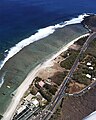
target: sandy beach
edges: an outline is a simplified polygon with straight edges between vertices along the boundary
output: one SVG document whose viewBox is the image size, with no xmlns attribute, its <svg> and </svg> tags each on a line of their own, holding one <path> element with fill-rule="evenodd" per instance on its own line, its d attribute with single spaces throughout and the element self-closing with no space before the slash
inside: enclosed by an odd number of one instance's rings
<svg viewBox="0 0 96 120">
<path fill-rule="evenodd" d="M 24 95 L 24 94 L 28 89 L 33 80 L 38 74 L 38 73 L 44 69 L 44 68 L 52 66 L 54 64 L 53 60 L 63 52 L 67 50 L 69 47 L 70 46 L 79 39 L 81 38 L 89 35 L 89 33 L 85 34 L 75 39 L 62 48 L 62 49 L 55 54 L 49 59 L 44 62 L 43 64 L 39 64 L 36 68 L 29 73 L 24 81 L 18 88 L 16 91 L 15 97 L 14 95 L 13 98 L 8 108 L 4 114 L 4 118 L 3 116 L 2 120 L 11 120 L 12 119 L 12 115 L 13 116 L 17 106 L 19 103 L 21 99 Z"/>
</svg>

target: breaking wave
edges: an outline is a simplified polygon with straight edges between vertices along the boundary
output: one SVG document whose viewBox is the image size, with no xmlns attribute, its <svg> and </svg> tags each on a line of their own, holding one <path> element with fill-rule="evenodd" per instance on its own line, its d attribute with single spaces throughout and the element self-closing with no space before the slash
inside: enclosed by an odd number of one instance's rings
<svg viewBox="0 0 96 120">
<path fill-rule="evenodd" d="M 43 28 L 39 30 L 38 31 L 38 32 L 28 38 L 25 39 L 20 42 L 13 47 L 9 49 L 11 50 L 7 51 L 9 50 L 4 51 L 8 53 L 7 54 L 5 58 L 1 63 L 0 68 L 1 69 L 7 61 L 21 50 L 26 46 L 27 46 L 32 43 L 41 39 L 48 36 L 48 35 L 53 34 L 56 29 L 59 28 L 63 28 L 65 26 L 73 24 L 81 23 L 87 15 L 88 16 L 90 15 L 86 14 L 82 14 L 84 15 L 80 15 L 76 18 L 74 18 L 68 21 L 62 22 L 62 24 L 57 24 L 53 26 L 48 26 L 50 27 Z"/>
<path fill-rule="evenodd" d="M 0 88 L 4 82 L 4 78 L 6 73 L 4 73 L 0 79 Z"/>
</svg>

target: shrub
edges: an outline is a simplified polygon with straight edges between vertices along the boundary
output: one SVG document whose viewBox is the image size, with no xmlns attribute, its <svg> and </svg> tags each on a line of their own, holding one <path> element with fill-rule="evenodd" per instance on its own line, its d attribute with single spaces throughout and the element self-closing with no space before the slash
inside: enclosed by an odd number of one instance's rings
<svg viewBox="0 0 96 120">
<path fill-rule="evenodd" d="M 39 90 L 40 94 L 49 102 L 50 102 L 52 98 L 52 94 L 50 93 L 46 90 L 42 88 L 40 89 Z"/>
<path fill-rule="evenodd" d="M 57 87 L 53 85 L 50 85 L 46 83 L 44 86 L 48 91 L 54 95 L 55 95 L 56 90 L 57 92 Z"/>
<path fill-rule="evenodd" d="M 60 66 L 66 69 L 71 69 L 72 66 L 78 54 L 78 52 L 76 51 L 72 51 L 71 55 L 66 59 L 60 63 Z"/>
<path fill-rule="evenodd" d="M 88 85 L 89 85 L 91 81 L 89 80 L 91 79 L 89 79 L 84 75 L 80 72 L 75 72 L 73 75 L 73 80 L 74 80 L 79 83 L 81 84 Z"/>
<path fill-rule="evenodd" d="M 36 95 L 37 91 L 36 87 L 35 86 L 31 86 L 33 87 L 30 87 L 30 92 L 32 95 Z"/>
<path fill-rule="evenodd" d="M 82 46 L 84 44 L 88 37 L 84 37 L 82 38 L 81 38 L 77 41 L 74 43 L 77 44 Z"/>
<path fill-rule="evenodd" d="M 59 86 L 63 81 L 66 76 L 68 72 L 66 71 L 62 72 L 58 72 L 54 74 L 51 78 L 51 80 Z"/>
</svg>

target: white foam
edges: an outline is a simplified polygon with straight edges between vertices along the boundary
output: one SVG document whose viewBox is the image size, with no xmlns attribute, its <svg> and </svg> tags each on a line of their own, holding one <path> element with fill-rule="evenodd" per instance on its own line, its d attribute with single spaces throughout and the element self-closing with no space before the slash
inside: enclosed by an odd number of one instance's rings
<svg viewBox="0 0 96 120">
<path fill-rule="evenodd" d="M 5 50 L 5 53 L 9 51 L 7 50 Z"/>
<path fill-rule="evenodd" d="M 4 82 L 5 72 L 0 79 L 0 88 Z"/>
<path fill-rule="evenodd" d="M 84 120 L 96 120 L 96 111 L 94 111 L 94 112 L 90 114 L 90 115 L 83 119 Z"/>
<path fill-rule="evenodd" d="M 84 18 L 85 17 L 90 15 L 84 14 L 83 15 L 79 15 L 78 18 L 71 19 L 70 21 L 66 21 L 67 26 L 68 25 L 72 24 L 81 23 Z"/>
<path fill-rule="evenodd" d="M 38 31 L 37 33 L 31 36 L 30 37 L 23 40 L 14 46 L 15 47 L 10 48 L 10 50 L 6 52 L 8 52 L 8 53 L 6 57 L 0 66 L 0 70 L 2 68 L 7 61 L 21 50 L 23 49 L 21 48 L 25 48 L 24 47 L 29 45 L 30 44 L 43 38 L 48 36 L 49 35 L 54 33 L 54 32 L 57 28 L 61 28 L 67 25 L 73 24 L 80 23 L 82 22 L 85 16 L 90 16 L 86 14 L 82 14 L 84 15 L 80 15 L 76 18 L 74 18 L 68 21 L 65 21 L 62 25 L 58 24 L 54 26 L 50 26 L 45 28 L 43 28 L 39 30 Z"/>
<path fill-rule="evenodd" d="M 10 120 L 14 114 L 14 110 L 15 111 L 17 106 L 19 103 L 21 99 L 24 95 L 26 91 L 27 91 L 29 87 L 32 83 L 32 82 L 37 75 L 38 77 L 38 73 L 45 68 L 48 67 L 52 66 L 54 63 L 52 63 L 52 59 L 53 60 L 64 51 L 68 49 L 68 47 L 74 43 L 74 42 L 83 37 L 85 37 L 89 35 L 90 34 L 85 34 L 75 39 L 65 46 L 59 51 L 55 54 L 49 59 L 44 62 L 45 63 L 40 64 L 30 72 L 22 83 L 12 94 L 14 94 L 14 96 L 11 102 L 6 111 L 3 115 L 3 116 L 2 120 Z"/>
</svg>

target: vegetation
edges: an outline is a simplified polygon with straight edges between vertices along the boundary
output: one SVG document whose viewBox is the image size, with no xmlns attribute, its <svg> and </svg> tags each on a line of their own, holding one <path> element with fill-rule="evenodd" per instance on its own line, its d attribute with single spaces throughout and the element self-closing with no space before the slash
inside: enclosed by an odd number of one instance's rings
<svg viewBox="0 0 96 120">
<path fill-rule="evenodd" d="M 51 93 L 54 95 L 55 95 L 55 93 L 57 90 L 57 86 L 48 84 L 47 83 L 44 85 L 44 89 L 45 88 Z"/>
<path fill-rule="evenodd" d="M 30 90 L 29 88 L 31 94 L 34 95 L 36 95 L 37 91 L 38 92 L 35 86 L 30 86 Z"/>
<path fill-rule="evenodd" d="M 56 119 L 60 120 L 59 119 L 61 115 L 61 107 L 59 106 L 56 110 L 54 114 L 51 116 L 50 120 L 58 120 Z"/>
<path fill-rule="evenodd" d="M 44 88 L 40 88 L 39 91 L 42 96 L 49 102 L 51 102 L 52 96 L 52 94 L 45 89 Z"/>
<path fill-rule="evenodd" d="M 35 84 L 36 88 L 41 89 L 41 87 L 38 83 L 37 81 Z"/>
<path fill-rule="evenodd" d="M 73 77 L 73 78 L 75 81 L 85 85 L 89 85 L 91 83 L 92 79 L 92 78 L 96 78 L 96 58 L 92 56 L 87 55 L 79 65 L 78 64 L 78 69 L 74 72 Z M 87 74 L 91 75 L 91 78 L 90 79 L 86 77 L 86 73 Z M 87 66 L 87 62 L 91 62 L 91 65 L 89 66 Z M 93 69 L 89 69 L 90 66 L 94 68 Z"/>
<path fill-rule="evenodd" d="M 84 44 L 88 37 L 82 37 L 84 38 L 81 38 L 77 41 L 74 43 L 79 45 L 82 46 L 84 45 L 82 44 Z"/>
<path fill-rule="evenodd" d="M 89 45 L 85 53 L 81 56 L 79 61 L 81 62 L 78 67 L 76 71 L 74 73 L 72 79 L 79 83 L 86 85 L 89 85 L 90 84 L 93 77 L 95 78 L 96 76 L 96 41 L 95 41 L 96 39 L 94 39 Z M 74 51 L 72 50 L 70 54 L 70 51 L 69 50 L 70 55 L 69 53 L 69 57 L 68 57 L 63 61 L 60 63 L 61 67 L 64 67 L 66 69 L 71 69 L 72 66 L 79 52 L 80 51 Z M 76 42 L 74 43 L 77 44 L 78 44 L 82 46 L 87 38 L 88 37 L 85 37 L 80 39 Z M 87 62 L 91 62 L 92 66 L 91 64 L 90 66 L 94 68 L 93 69 L 89 69 L 89 67 L 88 65 L 87 67 Z M 86 78 L 86 74 L 90 74 L 92 78 L 90 80 L 87 76 Z"/>
<path fill-rule="evenodd" d="M 86 54 L 89 54 L 94 57 L 96 58 L 96 39 L 94 39 L 90 44 L 86 52 L 88 53 Z"/>
<path fill-rule="evenodd" d="M 79 52 L 77 51 L 73 51 L 75 50 L 71 51 L 71 53 L 68 58 L 67 58 L 63 61 L 60 63 L 60 66 L 66 69 L 71 69 L 72 66 Z"/>
<path fill-rule="evenodd" d="M 41 78 L 37 76 L 38 77 L 35 77 L 34 81 L 36 82 L 34 83 L 39 82 L 42 80 Z"/>
<path fill-rule="evenodd" d="M 93 70 L 89 69 L 87 65 L 83 64 L 79 64 L 81 65 L 78 65 L 78 72 L 82 73 L 83 74 L 92 74 Z"/>
<path fill-rule="evenodd" d="M 68 98 L 67 99 L 69 98 L 65 97 L 60 101 L 61 102 L 57 105 L 59 106 L 57 107 L 55 112 L 53 114 L 49 120 L 60 120 L 61 119 L 62 111 L 63 103 L 64 99 Z"/>
<path fill-rule="evenodd" d="M 61 52 L 61 57 L 65 58 L 69 56 L 71 53 L 71 51 L 69 49 L 67 50 L 62 53 Z"/>
<path fill-rule="evenodd" d="M 55 75 L 50 78 L 50 79 L 59 86 L 60 84 L 61 86 L 61 84 L 68 73 L 69 72 L 66 71 L 62 72 L 58 72 L 54 74 Z"/>
<path fill-rule="evenodd" d="M 85 74 L 83 74 L 79 71 L 76 71 L 73 75 L 72 79 L 81 84 L 88 85 L 91 83 L 90 79 L 87 78 Z"/>
</svg>

